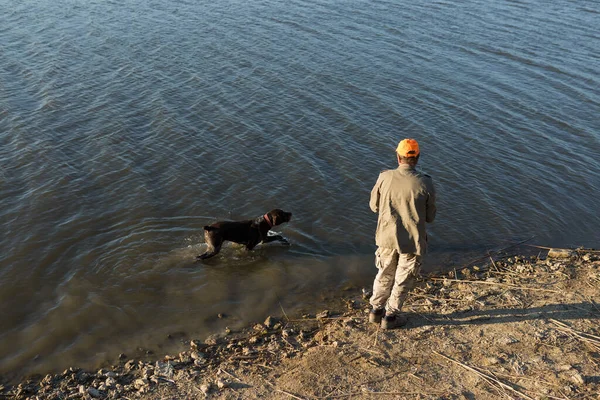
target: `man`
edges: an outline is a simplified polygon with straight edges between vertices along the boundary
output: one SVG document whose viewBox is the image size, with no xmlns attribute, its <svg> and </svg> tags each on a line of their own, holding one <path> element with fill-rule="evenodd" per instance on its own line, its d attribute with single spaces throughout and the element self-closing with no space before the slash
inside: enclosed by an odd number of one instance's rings
<svg viewBox="0 0 600 400">
<path fill-rule="evenodd" d="M 373 287 L 373 292 L 370 303 L 373 307 L 369 315 L 369 322 L 381 324 L 382 329 L 393 329 L 407 324 L 406 317 L 402 315 L 401 308 L 409 292 L 413 288 L 420 271 L 422 256 L 426 253 L 427 239 L 425 223 L 434 222 L 436 211 L 434 186 L 431 177 L 416 170 L 416 166 L 420 155 L 419 145 L 415 139 L 405 139 L 400 141 L 396 149 L 398 164 L 398 169 L 382 171 L 370 195 L 370 207 L 373 212 L 379 213 L 376 234 L 376 264 L 378 271 Z"/>
</svg>

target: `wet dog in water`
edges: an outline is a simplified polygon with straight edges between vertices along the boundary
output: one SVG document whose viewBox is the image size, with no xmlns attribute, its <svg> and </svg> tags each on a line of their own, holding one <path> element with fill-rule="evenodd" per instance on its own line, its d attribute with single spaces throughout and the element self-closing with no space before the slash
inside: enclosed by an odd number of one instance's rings
<svg viewBox="0 0 600 400">
<path fill-rule="evenodd" d="M 229 241 L 245 245 L 248 250 L 252 250 L 258 243 L 266 243 L 274 241 L 281 241 L 287 243 L 286 239 L 279 235 L 268 235 L 269 230 L 274 226 L 290 221 L 292 213 L 284 211 L 280 209 L 274 209 L 259 217 L 253 220 L 239 221 L 222 221 L 204 226 L 204 231 L 205 240 L 208 246 L 207 251 L 196 258 L 199 260 L 207 259 L 218 254 L 224 241 Z"/>
</svg>

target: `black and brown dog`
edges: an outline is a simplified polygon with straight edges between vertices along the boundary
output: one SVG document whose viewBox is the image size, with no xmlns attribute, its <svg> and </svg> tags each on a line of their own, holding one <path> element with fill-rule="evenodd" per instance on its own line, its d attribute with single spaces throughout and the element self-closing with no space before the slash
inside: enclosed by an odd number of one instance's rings
<svg viewBox="0 0 600 400">
<path fill-rule="evenodd" d="M 204 226 L 204 236 L 208 247 L 206 252 L 198 256 L 196 260 L 203 260 L 214 256 L 218 254 L 224 241 L 229 241 L 245 245 L 248 250 L 252 250 L 258 243 L 266 243 L 278 240 L 287 243 L 287 240 L 280 235 L 267 235 L 271 228 L 291 220 L 292 213 L 284 211 L 280 209 L 274 209 L 259 217 L 253 220 L 239 221 L 221 221 L 208 225 Z"/>
</svg>

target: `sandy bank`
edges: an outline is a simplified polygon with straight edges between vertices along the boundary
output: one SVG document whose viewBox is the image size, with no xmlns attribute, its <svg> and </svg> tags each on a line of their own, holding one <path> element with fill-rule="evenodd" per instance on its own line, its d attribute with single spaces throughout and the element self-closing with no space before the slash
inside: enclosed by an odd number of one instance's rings
<svg viewBox="0 0 600 400">
<path fill-rule="evenodd" d="M 589 250 L 556 252 L 533 257 L 497 255 L 482 259 L 482 263 L 445 274 L 424 277 L 407 302 L 410 317 L 408 327 L 386 332 L 367 322 L 368 303 L 358 290 L 345 293 L 337 304 L 319 314 L 295 317 L 283 314 L 277 318 L 271 317 L 242 332 L 228 332 L 201 340 L 193 340 L 186 351 L 150 362 L 124 359 L 117 365 L 98 371 L 88 371 L 72 368 L 58 374 L 35 378 L 14 386 L 0 386 L 0 396 L 19 399 L 130 399 L 189 398 L 242 399 L 250 398 L 297 399 L 399 398 L 416 399 L 600 399 L 600 252 Z"/>
</svg>

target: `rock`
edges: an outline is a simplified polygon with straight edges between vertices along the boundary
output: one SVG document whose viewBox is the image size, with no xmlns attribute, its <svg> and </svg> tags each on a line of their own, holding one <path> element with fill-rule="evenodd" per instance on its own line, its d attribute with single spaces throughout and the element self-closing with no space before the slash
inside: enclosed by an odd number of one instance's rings
<svg viewBox="0 0 600 400">
<path fill-rule="evenodd" d="M 145 378 L 149 378 L 154 375 L 154 368 L 148 366 L 144 368 L 142 372 L 142 376 Z"/>
<path fill-rule="evenodd" d="M 488 357 L 485 359 L 485 363 L 487 366 L 496 365 L 502 363 L 502 361 L 500 358 L 491 356 L 492 357 Z"/>
<path fill-rule="evenodd" d="M 519 340 L 515 338 L 511 337 L 506 337 L 500 340 L 500 342 L 501 344 L 508 345 L 514 344 L 519 342 Z"/>
<path fill-rule="evenodd" d="M 137 390 L 141 390 L 146 388 L 149 386 L 150 382 L 148 379 L 144 378 L 142 379 L 136 379 L 133 384 L 134 388 Z"/>
<path fill-rule="evenodd" d="M 274 327 L 277 322 L 277 321 L 274 317 L 270 316 L 268 316 L 265 320 L 263 324 L 268 329 L 270 329 L 274 328 Z"/>
<path fill-rule="evenodd" d="M 330 313 L 329 310 L 324 310 L 316 315 L 317 320 L 318 319 L 322 319 L 329 318 Z"/>
<path fill-rule="evenodd" d="M 221 389 L 227 388 L 230 386 L 230 382 L 227 380 L 223 378 L 218 378 L 216 382 L 218 388 Z"/>
<path fill-rule="evenodd" d="M 179 358 L 180 362 L 184 363 L 188 363 L 193 361 L 192 356 L 191 358 L 190 353 L 185 352 L 181 352 L 180 354 L 179 352 Z"/>
<path fill-rule="evenodd" d="M 206 396 L 209 394 L 212 388 L 210 383 L 208 383 L 200 386 L 200 389 L 202 393 Z"/>
<path fill-rule="evenodd" d="M 593 254 L 589 253 L 587 253 L 582 256 L 582 260 L 586 262 L 597 261 L 598 259 L 598 257 Z"/>
<path fill-rule="evenodd" d="M 259 342 L 260 340 L 260 338 L 256 336 L 253 336 L 249 338 L 248 341 L 251 344 L 255 344 Z"/>
<path fill-rule="evenodd" d="M 585 383 L 585 379 L 579 372 L 575 371 L 574 370 L 571 374 L 570 378 L 571 382 L 572 382 L 578 385 L 584 385 Z"/>
<path fill-rule="evenodd" d="M 195 350 L 201 350 L 205 348 L 209 345 L 208 341 L 210 340 L 214 340 L 214 343 L 210 343 L 213 344 L 217 344 L 217 340 L 214 338 L 209 338 L 206 343 L 203 343 L 199 340 L 195 339 L 190 341 L 190 347 Z"/>
<path fill-rule="evenodd" d="M 125 370 L 128 372 L 134 369 L 135 369 L 136 365 L 137 364 L 135 360 L 130 360 L 126 362 L 124 366 Z"/>
<path fill-rule="evenodd" d="M 170 361 L 168 362 L 163 362 L 157 361 L 155 365 L 155 367 L 156 375 L 164 377 L 168 379 L 172 379 L 174 374 L 174 369 L 173 365 Z"/>
<path fill-rule="evenodd" d="M 278 352 L 281 348 L 281 344 L 276 341 L 273 341 L 269 343 L 267 347 L 268 350 L 274 352 Z"/>
<path fill-rule="evenodd" d="M 569 364 L 560 364 L 562 365 L 558 365 L 556 368 L 557 371 L 568 371 L 574 368 L 573 367 L 573 366 Z"/>
<path fill-rule="evenodd" d="M 242 350 L 243 355 L 251 355 L 256 353 L 256 351 L 248 347 L 244 347 Z"/>
<path fill-rule="evenodd" d="M 206 357 L 207 356 L 203 353 L 196 351 L 195 351 L 190 354 L 190 355 L 193 360 L 204 360 Z"/>
<path fill-rule="evenodd" d="M 561 259 L 571 258 L 575 256 L 576 256 L 576 252 L 566 249 L 550 249 L 548 253 L 548 257 L 550 258 Z"/>
<path fill-rule="evenodd" d="M 205 341 L 204 345 L 202 346 L 197 346 L 198 349 L 202 349 L 206 347 L 211 346 L 218 345 L 220 341 L 218 336 L 214 335 L 210 335 Z"/>
</svg>

